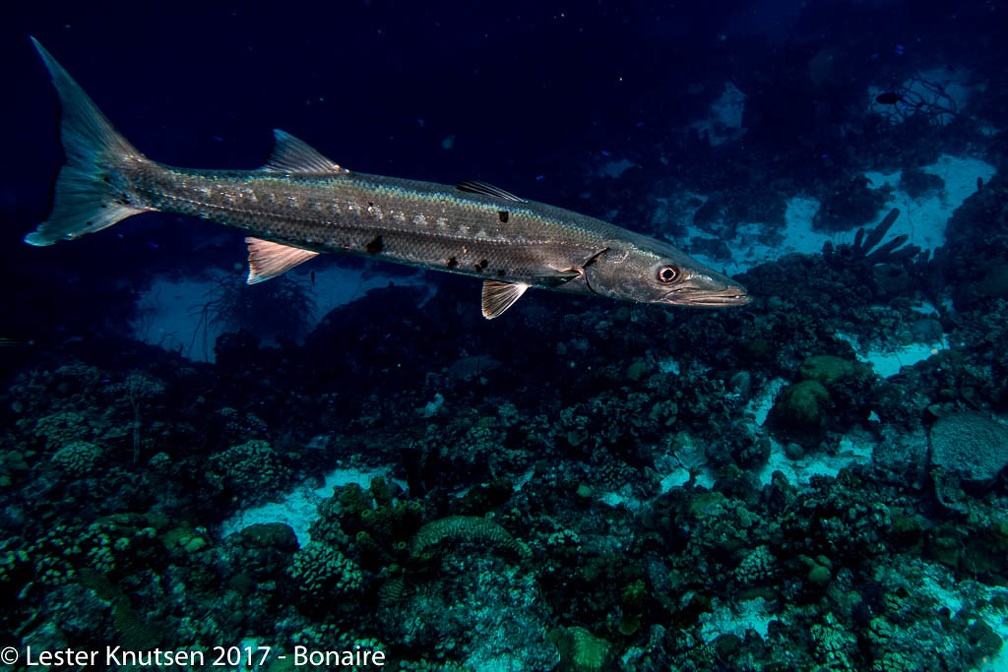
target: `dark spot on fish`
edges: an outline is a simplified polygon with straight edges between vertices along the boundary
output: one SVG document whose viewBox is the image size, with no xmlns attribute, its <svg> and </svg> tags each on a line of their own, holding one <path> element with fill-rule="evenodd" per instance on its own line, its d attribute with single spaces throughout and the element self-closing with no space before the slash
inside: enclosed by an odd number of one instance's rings
<svg viewBox="0 0 1008 672">
<path fill-rule="evenodd" d="M 382 251 L 383 247 L 383 242 L 382 237 L 383 236 L 379 235 L 366 244 L 365 251 L 370 254 L 376 254 Z"/>
<path fill-rule="evenodd" d="M 486 269 L 488 265 L 488 261 L 485 259 L 483 259 L 474 265 L 477 272 L 482 272 Z"/>
<path fill-rule="evenodd" d="M 509 212 L 505 210 L 501 210 L 498 214 L 500 223 L 507 223 L 509 219 Z"/>
<path fill-rule="evenodd" d="M 107 208 L 107 204 L 103 203 L 101 203 L 99 207 L 102 209 L 106 209 Z"/>
<path fill-rule="evenodd" d="M 110 178 L 107 176 L 105 176 L 102 178 L 104 183 L 110 183 Z"/>
<path fill-rule="evenodd" d="M 507 274 L 506 273 L 505 269 L 498 269 L 497 272 L 497 276 L 499 277 L 503 277 Z"/>
<path fill-rule="evenodd" d="M 902 96 L 895 92 L 884 92 L 876 95 L 876 102 L 886 105 L 895 105 L 903 101 Z"/>
<path fill-rule="evenodd" d="M 85 226 L 89 226 L 89 227 L 93 225 L 93 222 L 89 220 L 85 222 Z"/>
<path fill-rule="evenodd" d="M 447 267 L 450 269 L 454 269 L 458 267 L 458 262 L 455 256 L 451 257 L 447 260 Z"/>
</svg>

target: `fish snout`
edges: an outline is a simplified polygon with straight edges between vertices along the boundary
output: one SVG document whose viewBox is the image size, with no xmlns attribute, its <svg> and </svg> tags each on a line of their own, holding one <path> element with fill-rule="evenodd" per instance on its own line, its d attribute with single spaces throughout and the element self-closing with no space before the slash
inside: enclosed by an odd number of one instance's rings
<svg viewBox="0 0 1008 672">
<path fill-rule="evenodd" d="M 743 306 L 749 304 L 752 299 L 745 287 L 726 278 L 700 275 L 692 277 L 691 281 L 666 294 L 665 301 L 670 304 L 692 307 L 702 307 L 717 308 Z"/>
</svg>

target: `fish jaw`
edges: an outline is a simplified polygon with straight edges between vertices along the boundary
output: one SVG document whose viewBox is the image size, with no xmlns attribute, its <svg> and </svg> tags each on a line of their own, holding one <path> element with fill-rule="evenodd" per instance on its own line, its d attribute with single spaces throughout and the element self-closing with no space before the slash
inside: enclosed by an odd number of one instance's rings
<svg viewBox="0 0 1008 672">
<path fill-rule="evenodd" d="M 702 308 L 723 308 L 743 306 L 749 304 L 752 300 L 745 287 L 725 276 L 714 272 L 693 272 L 691 277 L 683 281 L 681 285 L 667 292 L 654 302 L 669 305 Z"/>
</svg>

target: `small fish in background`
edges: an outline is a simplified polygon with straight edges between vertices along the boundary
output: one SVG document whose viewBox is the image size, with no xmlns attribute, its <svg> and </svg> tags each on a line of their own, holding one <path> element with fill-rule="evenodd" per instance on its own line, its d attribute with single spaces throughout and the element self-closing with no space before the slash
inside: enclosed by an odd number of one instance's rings
<svg viewBox="0 0 1008 672">
<path fill-rule="evenodd" d="M 7 337 L 0 337 L 0 348 L 6 349 L 11 348 L 32 347 L 36 342 L 32 339 L 26 339 Z"/>
<path fill-rule="evenodd" d="M 895 92 L 888 91 L 878 94 L 875 99 L 877 102 L 884 105 L 896 105 L 905 102 L 902 96 Z"/>
<path fill-rule="evenodd" d="M 531 287 L 649 303 L 697 307 L 745 306 L 751 300 L 743 286 L 705 266 L 673 246 L 586 215 L 523 199 L 484 182 L 470 181 L 455 186 L 351 172 L 289 134 L 275 130 L 275 147 L 267 163 L 258 170 L 198 170 L 168 166 L 148 159 L 123 138 L 61 65 L 32 38 L 52 77 L 62 105 L 61 138 L 67 158 L 55 185 L 52 207 L 47 220 L 24 238 L 29 245 L 46 246 L 105 229 L 128 217 L 150 211 L 170 212 L 222 224 L 248 232 L 249 285 L 271 279 L 325 252 L 347 253 L 480 278 L 483 282 L 482 313 L 488 319 L 502 315 Z M 441 146 L 450 150 L 455 136 L 448 136 Z"/>
</svg>

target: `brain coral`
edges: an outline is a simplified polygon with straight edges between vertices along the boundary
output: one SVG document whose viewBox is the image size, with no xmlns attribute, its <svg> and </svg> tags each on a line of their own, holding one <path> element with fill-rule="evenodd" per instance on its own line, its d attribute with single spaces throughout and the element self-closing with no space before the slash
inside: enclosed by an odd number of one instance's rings
<svg viewBox="0 0 1008 672">
<path fill-rule="evenodd" d="M 960 474 L 972 481 L 990 481 L 1008 465 L 1008 426 L 979 412 L 965 411 L 941 418 L 931 429 L 930 434 L 932 464 Z"/>
</svg>

